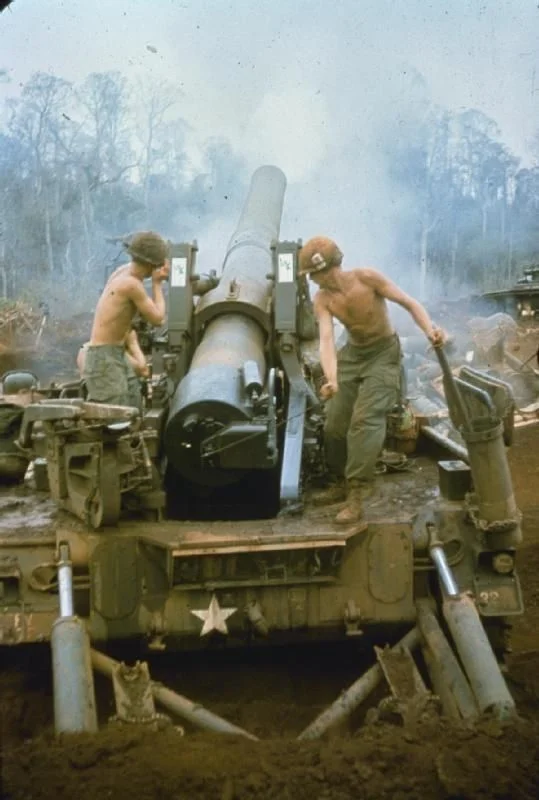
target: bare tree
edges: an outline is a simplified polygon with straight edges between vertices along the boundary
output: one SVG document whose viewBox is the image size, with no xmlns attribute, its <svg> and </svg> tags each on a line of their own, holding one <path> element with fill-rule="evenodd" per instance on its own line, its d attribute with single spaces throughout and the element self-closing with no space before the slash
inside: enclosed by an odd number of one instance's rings
<svg viewBox="0 0 539 800">
<path fill-rule="evenodd" d="M 157 87 L 154 83 L 141 82 L 137 93 L 139 102 L 138 117 L 140 121 L 137 127 L 137 134 L 141 144 L 140 173 L 143 190 L 143 200 L 147 224 L 149 220 L 150 198 L 150 187 L 152 174 L 162 172 L 168 164 L 167 151 L 165 144 L 170 141 L 170 126 L 174 124 L 170 122 L 171 111 L 178 106 L 182 92 L 173 84 L 161 84 Z"/>
<path fill-rule="evenodd" d="M 96 205 L 111 184 L 117 184 L 137 165 L 130 147 L 131 132 L 128 119 L 129 109 L 129 91 L 126 79 L 117 72 L 89 74 L 77 95 L 82 111 L 82 122 L 78 145 L 79 159 L 78 166 L 80 215 L 86 250 L 85 256 L 86 270 L 90 269 L 95 231 Z"/>
<path fill-rule="evenodd" d="M 46 247 L 46 262 L 48 271 L 53 272 L 55 268 L 54 249 L 52 243 L 52 228 L 54 216 L 58 214 L 58 194 L 52 191 L 54 180 L 51 176 L 56 170 L 59 147 L 63 128 L 62 117 L 71 100 L 71 84 L 65 80 L 43 73 L 36 73 L 24 87 L 19 101 L 10 101 L 11 113 L 8 131 L 19 140 L 26 155 L 26 162 L 22 167 L 27 169 L 32 181 L 34 191 L 33 202 L 39 209 L 43 221 Z"/>
</svg>

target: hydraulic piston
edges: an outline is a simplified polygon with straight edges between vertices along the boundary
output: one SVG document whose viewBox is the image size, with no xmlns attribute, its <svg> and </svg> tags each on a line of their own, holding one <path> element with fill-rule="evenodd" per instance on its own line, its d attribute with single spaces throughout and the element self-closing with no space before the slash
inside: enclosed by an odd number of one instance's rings
<svg viewBox="0 0 539 800">
<path fill-rule="evenodd" d="M 53 673 L 55 730 L 57 734 L 65 733 L 96 732 L 98 728 L 93 678 L 90 656 L 90 647 L 89 638 L 83 622 L 74 614 L 73 595 L 73 574 L 68 545 L 62 542 L 59 546 L 58 573 L 60 615 L 53 625 L 51 633 L 51 644 Z"/>
</svg>

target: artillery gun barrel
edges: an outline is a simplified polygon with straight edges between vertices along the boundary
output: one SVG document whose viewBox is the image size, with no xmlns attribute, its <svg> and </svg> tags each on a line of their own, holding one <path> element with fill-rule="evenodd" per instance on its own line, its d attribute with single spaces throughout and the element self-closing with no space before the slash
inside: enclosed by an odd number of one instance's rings
<svg viewBox="0 0 539 800">
<path fill-rule="evenodd" d="M 286 180 L 281 170 L 272 166 L 263 166 L 253 174 L 249 193 L 238 224 L 228 246 L 218 286 L 204 295 L 197 306 L 195 323 L 197 331 L 204 331 L 193 356 L 189 371 L 180 382 L 172 399 L 165 434 L 165 447 L 167 458 L 179 473 L 197 482 L 212 484 L 229 482 L 234 479 L 233 470 L 223 470 L 216 476 L 216 470 L 201 469 L 202 442 L 232 422 L 250 421 L 253 416 L 252 392 L 262 392 L 267 378 L 265 344 L 271 329 L 270 307 L 273 284 L 271 243 L 279 236 Z"/>
</svg>

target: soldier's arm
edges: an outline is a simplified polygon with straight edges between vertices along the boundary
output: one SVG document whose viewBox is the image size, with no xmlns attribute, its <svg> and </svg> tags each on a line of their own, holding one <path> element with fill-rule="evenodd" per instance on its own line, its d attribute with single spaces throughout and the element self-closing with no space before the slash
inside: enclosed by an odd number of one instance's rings
<svg viewBox="0 0 539 800">
<path fill-rule="evenodd" d="M 315 313 L 319 322 L 320 346 L 320 361 L 327 383 L 337 388 L 337 358 L 334 335 L 333 320 L 332 316 L 319 293 L 315 296 L 313 305 Z"/>
<path fill-rule="evenodd" d="M 82 376 L 84 369 L 85 362 L 86 358 L 86 351 L 89 343 L 84 343 L 79 349 L 76 359 L 76 364 L 80 375 Z"/>
<path fill-rule="evenodd" d="M 126 355 L 131 365 L 138 375 L 145 377 L 148 375 L 149 371 L 145 356 L 140 346 L 136 331 L 132 329 L 128 334 L 126 340 Z"/>
<path fill-rule="evenodd" d="M 166 309 L 162 286 L 163 277 L 159 280 L 152 275 L 152 289 L 153 299 L 148 296 L 141 281 L 134 278 L 130 278 L 126 281 L 124 291 L 125 296 L 131 301 L 144 319 L 154 326 L 161 326 L 165 319 Z"/>
<path fill-rule="evenodd" d="M 360 270 L 360 276 L 362 281 L 376 291 L 378 295 L 401 306 L 408 311 L 418 326 L 425 334 L 432 344 L 437 345 L 443 344 L 447 335 L 433 323 L 427 311 L 421 303 L 403 291 L 392 281 L 384 275 L 376 270 L 368 268 Z"/>
</svg>

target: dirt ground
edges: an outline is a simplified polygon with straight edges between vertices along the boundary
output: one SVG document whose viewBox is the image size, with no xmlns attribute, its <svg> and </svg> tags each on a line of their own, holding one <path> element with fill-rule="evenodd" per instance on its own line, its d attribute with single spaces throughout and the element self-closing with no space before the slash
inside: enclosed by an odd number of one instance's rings
<svg viewBox="0 0 539 800">
<path fill-rule="evenodd" d="M 453 725 L 429 714 L 409 727 L 385 723 L 363 724 L 354 731 L 340 731 L 320 742 L 304 743 L 294 740 L 300 731 L 360 673 L 352 653 L 330 648 L 269 665 L 262 659 L 242 668 L 233 660 L 218 670 L 200 668 L 196 661 L 185 663 L 180 691 L 259 736 L 262 741 L 189 732 L 183 737 L 172 727 L 158 733 L 106 727 L 96 736 L 55 738 L 52 733 L 52 706 L 48 657 L 26 655 L 25 669 L 7 663 L 0 684 L 2 745 L 0 767 L 2 798 L 9 800 L 39 800 L 52 797 L 97 799 L 238 800 L 261 798 L 280 800 L 347 800 L 351 798 L 431 799 L 484 798 L 537 798 L 539 788 L 539 423 L 518 428 L 509 455 L 517 501 L 523 513 L 524 544 L 519 553 L 519 569 L 527 612 L 515 622 L 507 681 L 519 708 L 519 721 L 507 726 L 488 719 L 475 726 Z"/>
</svg>

